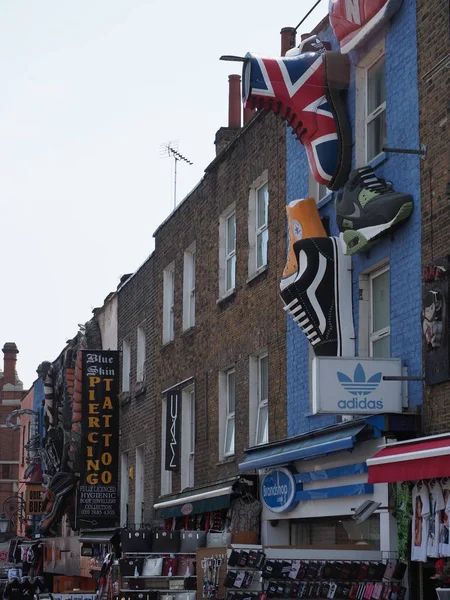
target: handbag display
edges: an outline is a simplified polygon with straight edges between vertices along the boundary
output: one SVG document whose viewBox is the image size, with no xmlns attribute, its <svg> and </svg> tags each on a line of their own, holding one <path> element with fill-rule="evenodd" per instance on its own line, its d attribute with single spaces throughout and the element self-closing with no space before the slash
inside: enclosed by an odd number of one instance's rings
<svg viewBox="0 0 450 600">
<path fill-rule="evenodd" d="M 180 553 L 196 553 L 197 548 L 206 547 L 206 532 L 197 530 L 198 531 L 185 531 L 181 532 L 180 537 Z"/>
<path fill-rule="evenodd" d="M 168 577 L 174 576 L 177 574 L 178 562 L 178 558 L 176 557 L 164 557 L 163 560 L 162 575 L 165 576 L 170 576 Z"/>
<path fill-rule="evenodd" d="M 163 557 L 149 557 L 144 560 L 142 571 L 142 576 L 149 577 L 156 576 L 160 576 L 162 572 L 163 562 Z"/>
<path fill-rule="evenodd" d="M 218 548 L 227 547 L 231 542 L 231 533 L 224 531 L 208 531 L 206 538 L 207 538 L 206 547 L 211 548 Z"/>
<path fill-rule="evenodd" d="M 144 558 L 135 558 L 137 557 L 131 558 L 123 558 L 119 560 L 120 570 L 122 576 L 132 576 L 141 575 L 143 563 Z"/>
<path fill-rule="evenodd" d="M 189 577 L 193 577 L 196 573 L 196 561 L 194 557 L 184 556 L 179 556 L 178 563 L 177 576 L 185 577 L 185 578 Z"/>
<path fill-rule="evenodd" d="M 145 589 L 145 580 L 142 578 L 130 578 L 128 581 L 128 588 L 131 590 L 140 590 Z"/>
<path fill-rule="evenodd" d="M 180 548 L 180 531 L 174 531 L 172 530 L 168 531 L 161 530 L 157 531 L 154 531 L 152 535 L 152 551 L 156 553 L 169 554 L 178 553 Z"/>
<path fill-rule="evenodd" d="M 121 538 L 122 552 L 148 552 L 152 550 L 152 542 L 151 533 L 149 530 L 141 529 L 137 530 L 127 529 L 121 530 Z"/>
</svg>

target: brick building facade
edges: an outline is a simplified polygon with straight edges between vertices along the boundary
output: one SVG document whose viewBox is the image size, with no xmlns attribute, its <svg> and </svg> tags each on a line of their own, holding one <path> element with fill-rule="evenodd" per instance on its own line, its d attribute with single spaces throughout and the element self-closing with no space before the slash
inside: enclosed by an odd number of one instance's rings
<svg viewBox="0 0 450 600">
<path fill-rule="evenodd" d="M 260 361 L 268 368 L 268 438 L 277 439 L 286 435 L 285 387 L 286 373 L 285 342 L 285 323 L 277 288 L 286 256 L 285 175 L 286 132 L 284 125 L 271 114 L 260 113 L 240 128 L 240 103 L 239 76 L 230 76 L 231 99 L 229 126 L 218 130 L 216 138 L 217 156 L 207 168 L 201 181 L 155 232 L 155 251 L 132 276 L 125 276 L 118 290 L 118 344 L 122 351 L 121 458 L 122 523 L 150 522 L 156 516 L 152 505 L 174 494 L 238 476 L 238 464 L 243 457 L 245 448 L 255 443 L 257 412 L 256 390 Z M 165 469 L 166 420 L 167 391 L 175 388 L 181 393 L 181 465 L 179 470 L 171 473 Z M 234 451 L 225 452 L 224 424 L 227 419 L 223 386 L 231 372 L 235 384 Z M 269 206 L 261 229 L 268 256 L 259 256 L 256 227 L 258 191 L 262 189 Z M 235 273 L 232 285 L 227 285 L 226 228 L 231 221 L 235 230 L 231 260 Z M 142 339 L 145 343 L 144 360 L 142 356 Z"/>
<path fill-rule="evenodd" d="M 16 370 L 17 355 L 19 352 L 15 343 L 11 342 L 6 342 L 2 348 L 4 364 L 3 373 L 0 372 L 0 426 L 2 430 L 0 437 L 0 509 L 7 498 L 17 492 L 18 488 L 19 447 L 20 437 L 20 432 L 7 427 L 6 420 L 9 414 L 20 408 L 21 400 L 24 394 L 23 389 L 23 385 L 18 376 Z"/>
<path fill-rule="evenodd" d="M 422 262 L 424 266 L 436 258 L 450 255 L 450 214 L 449 210 L 450 192 L 450 107 L 449 103 L 450 93 L 449 63 L 450 59 L 449 3 L 441 0 L 417 0 L 418 87 L 420 108 L 419 119 L 420 143 L 426 146 L 426 156 L 420 165 L 422 208 Z M 424 393 L 423 425 L 425 433 L 430 434 L 441 433 L 450 430 L 450 404 L 448 400 L 450 392 L 450 382 L 432 386 L 425 386 Z"/>
</svg>

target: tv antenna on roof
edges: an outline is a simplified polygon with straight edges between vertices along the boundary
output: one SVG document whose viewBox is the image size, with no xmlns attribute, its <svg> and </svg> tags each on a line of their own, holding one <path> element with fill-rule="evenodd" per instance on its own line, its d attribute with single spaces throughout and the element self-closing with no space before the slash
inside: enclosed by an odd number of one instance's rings
<svg viewBox="0 0 450 600">
<path fill-rule="evenodd" d="M 185 162 L 190 165 L 193 165 L 193 163 L 180 153 L 178 151 L 178 140 L 163 143 L 160 147 L 160 157 L 165 158 L 169 157 L 174 159 L 174 210 L 176 207 L 176 198 L 177 176 L 177 163 L 181 161 Z"/>
</svg>

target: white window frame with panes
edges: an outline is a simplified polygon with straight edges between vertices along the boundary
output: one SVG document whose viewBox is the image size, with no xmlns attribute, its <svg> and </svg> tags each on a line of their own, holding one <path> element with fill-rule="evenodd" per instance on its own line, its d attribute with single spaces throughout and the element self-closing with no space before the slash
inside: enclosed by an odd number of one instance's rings
<svg viewBox="0 0 450 600">
<path fill-rule="evenodd" d="M 165 470 L 166 446 L 167 424 L 167 398 L 163 397 L 161 405 L 161 467 L 161 496 L 163 496 L 172 493 L 172 470 Z"/>
<path fill-rule="evenodd" d="M 228 457 L 234 456 L 235 452 L 236 417 L 236 370 L 232 368 L 219 373 L 219 459 L 222 460 Z"/>
<path fill-rule="evenodd" d="M 122 343 L 122 392 L 126 393 L 130 392 L 131 378 L 131 345 L 128 339 L 124 339 Z"/>
<path fill-rule="evenodd" d="M 196 291 L 195 287 L 196 275 L 196 245 L 195 242 L 185 250 L 184 255 L 183 292 L 183 332 L 195 326 L 195 299 Z"/>
<path fill-rule="evenodd" d="M 263 351 L 256 355 L 250 356 L 249 369 L 249 445 L 252 446 L 268 443 L 269 439 L 268 390 L 268 355 L 267 351 Z"/>
<path fill-rule="evenodd" d="M 137 329 L 137 342 L 136 365 L 136 382 L 143 382 L 145 379 L 145 368 L 146 346 L 145 323 L 142 323 Z"/>
<path fill-rule="evenodd" d="M 144 510 L 145 488 L 145 445 L 140 445 L 136 447 L 136 457 L 134 479 L 135 477 L 135 513 L 134 522 L 136 526 L 142 527 L 144 519 Z"/>
<path fill-rule="evenodd" d="M 193 385 L 182 390 L 182 428 L 181 451 L 181 490 L 194 487 L 194 471 L 195 449 L 195 390 Z"/>
<path fill-rule="evenodd" d="M 377 352 L 376 344 L 390 342 L 390 265 L 385 261 L 376 265 L 370 269 L 360 274 L 359 281 L 359 323 L 358 346 L 358 355 L 364 357 L 390 358 L 391 353 L 389 344 L 389 350 Z"/>
<path fill-rule="evenodd" d="M 120 521 L 121 527 L 126 527 L 128 520 L 128 512 L 129 490 L 129 451 L 125 451 L 121 453 L 121 472 L 120 479 L 121 483 L 120 488 Z"/>
<path fill-rule="evenodd" d="M 248 241 L 249 245 L 248 260 L 248 276 L 251 277 L 267 268 L 268 254 L 269 225 L 268 220 L 269 196 L 268 187 L 268 171 L 266 170 L 251 184 L 249 192 L 248 225 Z"/>
<path fill-rule="evenodd" d="M 308 193 L 309 197 L 315 198 L 316 204 L 318 204 L 330 194 L 331 194 L 331 190 L 327 188 L 324 184 L 319 183 L 314 177 L 310 169 L 309 168 Z"/>
<path fill-rule="evenodd" d="M 225 297 L 234 293 L 236 284 L 236 207 L 234 202 L 222 214 L 219 219 L 219 299 Z"/>
<path fill-rule="evenodd" d="M 169 342 L 174 340 L 174 298 L 175 276 L 175 264 L 173 262 L 165 268 L 163 274 L 163 344 L 169 343 Z"/>
<path fill-rule="evenodd" d="M 356 155 L 356 166 L 360 168 L 375 160 L 383 153 L 382 148 L 386 142 L 386 80 L 385 57 L 385 43 L 383 39 L 360 61 L 356 68 L 356 112 L 355 125 Z M 373 136 L 372 132 L 379 127 L 379 139 L 373 151 L 369 147 Z"/>
</svg>

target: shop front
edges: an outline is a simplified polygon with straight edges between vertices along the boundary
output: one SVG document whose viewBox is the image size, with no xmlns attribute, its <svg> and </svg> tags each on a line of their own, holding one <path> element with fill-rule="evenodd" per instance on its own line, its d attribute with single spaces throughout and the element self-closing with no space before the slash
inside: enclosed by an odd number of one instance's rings
<svg viewBox="0 0 450 600">
<path fill-rule="evenodd" d="M 369 482 L 367 461 L 390 437 L 403 439 L 414 435 L 418 424 L 415 415 L 378 415 L 349 421 L 313 432 L 247 450 L 247 457 L 239 467 L 243 474 L 256 469 L 259 474 L 260 498 L 263 505 L 261 524 L 261 539 L 267 558 L 298 565 L 302 584 L 320 586 L 320 597 L 348 597 L 352 598 L 375 597 L 382 598 L 384 594 L 396 594 L 398 598 L 405 597 L 407 590 L 402 581 L 404 574 L 403 567 L 398 563 L 397 524 L 390 508 L 390 486 L 386 483 Z"/>
<path fill-rule="evenodd" d="M 450 505 L 450 433 L 441 435 L 431 436 L 403 442 L 387 444 L 368 460 L 368 481 L 376 486 L 388 484 L 392 487 L 393 510 L 397 517 L 399 558 L 409 564 L 411 588 L 410 600 L 436 598 L 438 589 L 440 598 L 450 594 L 450 554 L 449 529 Z"/>
</svg>

